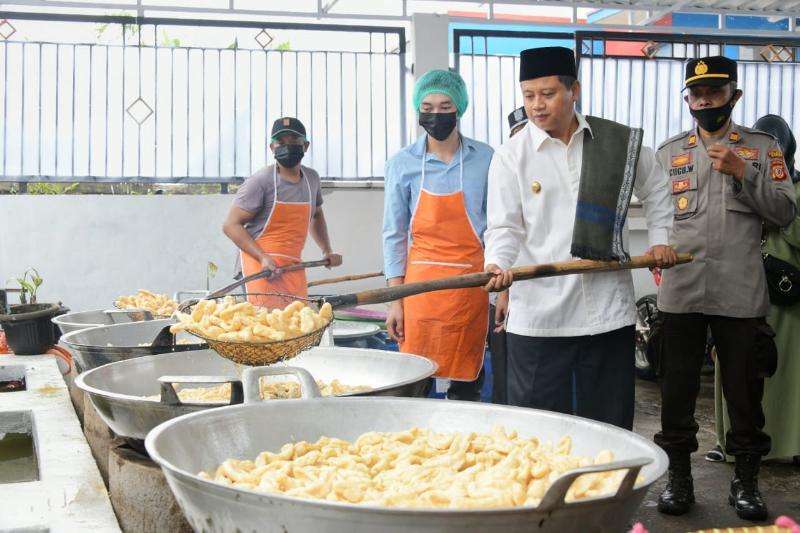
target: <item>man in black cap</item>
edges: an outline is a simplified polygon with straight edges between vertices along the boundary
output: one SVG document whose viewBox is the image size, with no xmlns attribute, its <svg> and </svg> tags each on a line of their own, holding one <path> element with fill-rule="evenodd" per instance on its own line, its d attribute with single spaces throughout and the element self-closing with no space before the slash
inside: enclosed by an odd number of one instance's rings
<svg viewBox="0 0 800 533">
<path fill-rule="evenodd" d="M 643 202 L 652 254 L 661 266 L 670 267 L 677 259 L 667 240 L 673 214 L 666 179 L 651 150 L 641 147 L 641 131 L 610 121 L 581 115 L 574 110 L 581 91 L 573 52 L 568 48 L 554 47 L 522 51 L 520 79 L 527 118 L 524 128 L 495 152 L 489 172 L 486 244 L 486 270 L 498 274 L 487 287 L 492 291 L 508 286 L 512 277 L 508 269 L 515 264 L 539 264 L 579 257 L 593 259 L 624 260 L 629 257 L 623 246 L 627 236 L 626 215 L 632 192 Z M 509 404 L 572 413 L 631 429 L 633 425 L 635 368 L 634 360 L 635 310 L 631 272 L 611 272 L 522 281 L 511 286 L 507 330 Z"/>
<path fill-rule="evenodd" d="M 272 128 L 270 148 L 275 158 L 276 164 L 266 166 L 245 180 L 238 190 L 223 227 L 223 231 L 234 243 L 240 251 L 236 269 L 246 276 L 264 270 L 270 270 L 301 261 L 302 252 L 309 232 L 328 261 L 329 268 L 343 263 L 341 256 L 333 252 L 322 207 L 322 198 L 319 175 L 312 168 L 301 165 L 301 161 L 310 145 L 304 125 L 294 117 L 282 117 L 275 121 Z M 307 296 L 307 284 L 304 270 L 283 273 L 275 278 L 257 280 L 246 285 L 247 293 L 280 293 L 303 297 Z M 269 300 L 264 297 L 251 297 L 253 303 L 270 306 L 278 305 L 282 302 Z"/>
<path fill-rule="evenodd" d="M 692 253 L 695 260 L 664 273 L 658 295 L 661 325 L 660 339 L 656 339 L 662 395 L 661 430 L 654 439 L 669 455 L 669 480 L 658 504 L 660 512 L 678 515 L 688 512 L 694 500 L 689 454 L 697 450 L 697 425 L 694 416 L 708 327 L 714 337 L 723 388 L 731 424 L 725 440 L 726 452 L 736 457 L 735 476 L 731 484 L 729 501 L 742 519 L 764 520 L 768 513 L 758 489 L 757 476 L 761 457 L 770 451 L 770 437 L 762 431 L 765 422 L 761 404 L 764 380 L 776 370 L 777 358 L 772 331 L 765 320 L 769 305 L 760 249 L 763 222 L 779 227 L 789 224 L 795 216 L 795 195 L 782 152 L 773 136 L 734 124 L 730 117 L 743 92 L 737 88 L 737 66 L 734 60 L 719 56 L 689 60 L 686 66 L 684 99 L 698 126 L 664 142 L 657 152 L 658 161 L 668 173 L 674 208 L 674 221 L 670 242 L 680 250 Z"/>
</svg>

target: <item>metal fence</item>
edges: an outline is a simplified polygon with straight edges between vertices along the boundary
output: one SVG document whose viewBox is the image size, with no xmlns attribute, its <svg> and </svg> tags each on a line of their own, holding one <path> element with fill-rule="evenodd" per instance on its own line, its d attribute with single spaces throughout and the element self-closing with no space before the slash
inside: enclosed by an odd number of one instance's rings
<svg viewBox="0 0 800 533">
<path fill-rule="evenodd" d="M 655 147 L 668 138 L 692 127 L 692 119 L 682 98 L 684 65 L 687 58 L 720 54 L 739 55 L 739 85 L 745 96 L 736 107 L 732 118 L 738 123 L 749 126 L 766 113 L 780 114 L 793 129 L 800 128 L 800 92 L 795 88 L 800 79 L 800 64 L 796 63 L 798 40 L 786 40 L 776 44 L 774 40 L 726 37 L 723 43 L 709 38 L 652 34 L 624 36 L 617 33 L 546 34 L 529 32 L 495 32 L 484 30 L 461 30 L 454 42 L 464 39 L 468 42 L 456 45 L 455 66 L 466 82 L 472 100 L 461 124 L 466 135 L 498 147 L 508 136 L 507 115 L 523 103 L 518 83 L 519 61 L 517 55 L 497 55 L 491 53 L 490 39 L 521 39 L 552 40 L 555 45 L 571 38 L 577 48 L 582 92 L 579 104 L 581 112 L 644 128 L 644 145 Z M 658 53 L 653 58 L 615 55 L 609 43 L 627 42 L 634 46 L 655 45 Z M 760 60 L 759 51 L 766 45 L 785 46 L 791 57 L 788 61 L 771 63 Z"/>
<path fill-rule="evenodd" d="M 750 126 L 761 116 L 770 113 L 782 116 L 793 129 L 800 126 L 800 94 L 795 89 L 795 80 L 800 80 L 800 64 L 796 63 L 798 40 L 781 41 L 751 38 L 678 36 L 651 34 L 624 36 L 578 32 L 576 38 L 582 88 L 581 108 L 584 113 L 606 118 L 645 129 L 644 144 L 655 147 L 668 138 L 693 127 L 693 121 L 683 97 L 684 66 L 688 58 L 722 55 L 738 57 L 738 86 L 745 94 L 734 110 L 733 120 L 741 125 Z M 614 45 L 627 44 L 635 48 L 647 46 L 655 52 L 653 58 L 625 56 L 614 52 Z M 766 45 L 786 50 L 785 62 L 766 62 L 760 55 Z"/>
<path fill-rule="evenodd" d="M 1 181 L 67 181 L 223 183 L 239 181 L 269 161 L 269 130 L 274 119 L 286 115 L 297 116 L 306 126 L 312 144 L 304 161 L 327 179 L 367 179 L 383 175 L 384 160 L 406 142 L 406 96 L 405 41 L 402 28 L 367 29 L 347 28 L 342 31 L 384 32 L 383 50 L 363 52 L 260 50 L 6 41 L 0 43 L 2 126 L 0 147 Z M 398 33 L 400 46 L 396 51 L 387 51 L 386 33 Z"/>
<path fill-rule="evenodd" d="M 569 33 L 555 33 L 456 29 L 454 33 L 454 67 L 464 79 L 470 96 L 470 104 L 460 123 L 461 131 L 467 136 L 497 147 L 507 138 L 510 132 L 507 117 L 512 111 L 522 105 L 522 98 L 518 83 L 519 67 L 518 55 L 504 55 L 491 53 L 493 40 L 507 40 L 519 43 L 523 48 L 525 40 L 552 41 L 553 45 L 572 42 L 574 35 Z"/>
</svg>

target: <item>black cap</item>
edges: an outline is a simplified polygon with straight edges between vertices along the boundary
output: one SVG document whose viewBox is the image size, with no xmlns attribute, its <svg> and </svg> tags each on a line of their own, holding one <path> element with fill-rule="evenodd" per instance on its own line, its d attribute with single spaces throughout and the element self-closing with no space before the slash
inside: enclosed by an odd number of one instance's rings
<svg viewBox="0 0 800 533">
<path fill-rule="evenodd" d="M 686 64 L 685 77 L 685 89 L 697 85 L 721 86 L 731 82 L 736 82 L 738 78 L 737 73 L 737 62 L 724 56 L 712 56 L 702 58 L 692 59 Z"/>
<path fill-rule="evenodd" d="M 571 49 L 563 47 L 542 47 L 523 50 L 520 55 L 521 62 L 519 82 L 523 81 L 548 76 L 569 76 L 577 78 L 577 71 L 574 54 Z"/>
<path fill-rule="evenodd" d="M 511 112 L 508 116 L 508 120 L 509 126 L 512 131 L 517 127 L 525 124 L 528 120 L 525 110 L 524 106 L 518 108 Z"/>
<path fill-rule="evenodd" d="M 271 134 L 271 140 L 274 141 L 281 135 L 287 133 L 293 134 L 298 136 L 305 140 L 306 138 L 306 130 L 304 126 L 297 118 L 291 117 L 283 117 L 276 120 L 273 124 Z"/>
</svg>

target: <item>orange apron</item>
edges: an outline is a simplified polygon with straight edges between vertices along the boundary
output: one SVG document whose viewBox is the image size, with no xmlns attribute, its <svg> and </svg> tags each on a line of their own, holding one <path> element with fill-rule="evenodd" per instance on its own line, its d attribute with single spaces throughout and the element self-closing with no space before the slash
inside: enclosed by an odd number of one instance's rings
<svg viewBox="0 0 800 533">
<path fill-rule="evenodd" d="M 425 356 L 439 364 L 436 377 L 465 381 L 475 381 L 482 367 L 485 343 L 488 327 L 489 295 L 481 288 L 438 291 L 412 296 L 403 300 L 404 314 L 405 340 L 400 346 L 401 351 Z M 459 150 L 460 164 L 460 190 L 450 194 L 436 194 L 425 190 L 425 154 L 422 163 L 420 195 L 411 223 L 412 244 L 409 251 L 405 282 L 427 281 L 449 276 L 482 272 L 484 257 L 482 244 L 473 227 L 467 213 L 463 190 L 463 144 Z"/>
<path fill-rule="evenodd" d="M 259 247 L 274 260 L 278 267 L 300 262 L 310 226 L 311 210 L 311 190 L 307 180 L 301 174 L 301 179 L 305 179 L 309 197 L 309 202 L 282 202 L 277 199 L 278 178 L 277 163 L 274 168 L 274 193 L 272 210 L 262 231 L 255 240 Z M 251 293 L 279 293 L 302 297 L 307 297 L 307 284 L 305 270 L 299 270 L 282 274 L 273 279 L 259 279 L 246 284 L 246 292 Z M 286 299 L 261 296 L 252 296 L 247 299 L 253 304 L 273 308 L 283 308 L 289 303 Z M 241 252 L 242 275 L 246 276 L 262 270 L 260 262 L 245 252 Z"/>
</svg>

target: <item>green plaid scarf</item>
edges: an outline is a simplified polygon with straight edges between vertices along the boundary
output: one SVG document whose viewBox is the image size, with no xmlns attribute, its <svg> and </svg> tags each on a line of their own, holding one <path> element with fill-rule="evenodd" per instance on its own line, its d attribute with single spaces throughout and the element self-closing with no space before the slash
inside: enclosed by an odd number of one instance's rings
<svg viewBox="0 0 800 533">
<path fill-rule="evenodd" d="M 618 123 L 586 115 L 592 133 L 584 132 L 584 139 L 581 175 L 571 251 L 572 255 L 583 259 L 628 261 L 630 257 L 624 248 L 622 234 L 633 189 L 643 133 L 642 129 L 628 127 Z"/>
</svg>

